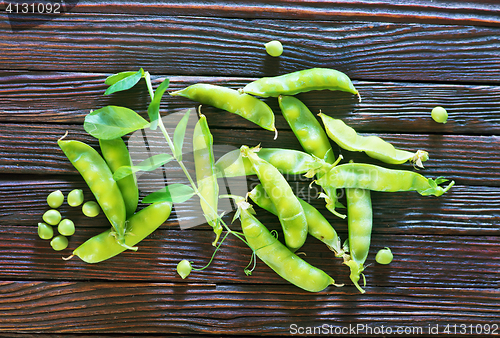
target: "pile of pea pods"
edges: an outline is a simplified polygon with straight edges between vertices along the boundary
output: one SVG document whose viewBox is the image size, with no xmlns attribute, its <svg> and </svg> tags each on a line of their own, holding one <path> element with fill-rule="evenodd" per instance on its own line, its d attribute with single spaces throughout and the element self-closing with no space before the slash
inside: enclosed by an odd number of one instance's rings
<svg viewBox="0 0 500 338">
<path fill-rule="evenodd" d="M 320 292 L 330 285 L 340 286 L 327 273 L 311 265 L 296 254 L 310 235 L 320 240 L 350 268 L 350 279 L 360 292 L 365 293 L 359 282 L 361 277 L 366 285 L 363 273 L 370 245 L 372 221 L 371 191 L 395 192 L 414 191 L 423 196 L 441 196 L 453 186 L 453 180 L 445 188 L 440 185 L 448 180 L 441 178 L 428 178 L 414 171 L 389 169 L 382 166 L 362 163 L 342 163 L 343 157 L 335 158 L 330 139 L 344 150 L 362 152 L 384 163 L 399 164 L 409 161 L 420 168 L 429 157 L 426 151 L 420 150 L 413 152 L 398 149 L 388 142 L 376 136 L 362 136 L 342 121 L 320 113 L 323 126 L 308 108 L 293 95 L 314 90 L 338 90 L 360 96 L 347 74 L 327 68 L 313 68 L 278 76 L 258 79 L 237 90 L 209 84 L 199 83 L 170 93 L 171 97 L 180 96 L 236 114 L 275 134 L 275 142 L 279 144 L 273 110 L 260 98 L 277 97 L 281 111 L 304 151 L 244 145 L 214 161 L 213 140 L 206 117 L 201 112 L 193 134 L 193 148 L 196 179 L 192 180 L 182 161 L 182 145 L 189 112 L 179 123 L 172 138 L 168 135 L 159 116 L 159 103 L 169 84 L 167 79 L 153 92 L 149 74 L 143 71 L 118 73 L 108 78 L 106 83 L 116 91 L 129 89 L 144 77 L 150 90 L 151 102 L 148 111 L 150 123 L 128 108 L 109 106 L 87 114 L 84 125 L 87 132 L 98 139 L 102 155 L 85 143 L 61 138 L 58 143 L 62 150 L 85 180 L 111 225 L 110 229 L 90 239 L 72 252 L 87 263 L 97 263 L 115 256 L 126 250 L 137 250 L 137 244 L 167 220 L 172 210 L 172 202 L 177 203 L 173 187 L 141 201 L 150 205 L 138 211 L 139 194 L 137 181 L 128 149 L 121 136 L 139 129 L 160 127 L 173 154 L 168 160 L 175 159 L 184 171 L 192 185 L 192 193 L 186 193 L 190 187 L 180 187 L 187 199 L 194 195 L 199 196 L 201 208 L 208 223 L 214 230 L 215 238 L 212 244 L 218 249 L 229 233 L 243 240 L 261 260 L 287 281 L 307 291 Z M 284 175 L 303 175 L 322 188 L 319 198 L 324 198 L 327 211 L 348 221 L 348 238 L 343 244 L 335 230 L 320 211 L 307 202 L 297 197 Z M 244 196 L 220 196 L 217 178 L 256 175 L 261 183 Z M 239 218 L 243 232 L 242 237 L 228 227 L 217 213 L 218 199 L 223 197 L 233 198 L 238 206 L 233 221 Z M 252 203 L 276 215 L 280 222 L 284 236 L 283 243 L 259 221 Z M 191 262 L 182 260 L 176 269 L 183 279 L 192 271 Z M 338 211 L 343 205 L 337 200 L 337 189 L 346 189 L 347 215 Z M 391 251 L 387 248 L 377 254 L 377 261 L 385 265 L 392 260 Z M 128 126 L 123 126 L 123 121 L 134 121 Z M 220 239 L 225 228 L 227 234 Z M 123 169 L 129 170 L 122 176 Z"/>
</svg>

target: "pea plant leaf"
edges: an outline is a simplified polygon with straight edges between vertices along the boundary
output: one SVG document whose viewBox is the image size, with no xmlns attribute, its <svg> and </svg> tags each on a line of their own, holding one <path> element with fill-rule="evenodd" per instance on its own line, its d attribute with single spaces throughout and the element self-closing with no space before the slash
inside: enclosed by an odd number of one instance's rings
<svg viewBox="0 0 500 338">
<path fill-rule="evenodd" d="M 110 86 L 125 78 L 133 75 L 137 73 L 138 72 L 132 71 L 123 71 L 125 72 L 121 72 L 108 76 L 105 80 L 105 84 L 109 86 Z"/>
<path fill-rule="evenodd" d="M 116 92 L 121 91 L 127 90 L 131 88 L 140 81 L 140 80 L 144 75 L 144 71 L 141 67 L 140 70 L 131 75 L 126 76 L 129 72 L 115 74 L 115 78 L 111 77 L 111 79 L 107 78 L 105 82 L 114 82 L 110 87 L 109 86 L 103 95 L 109 95 Z M 122 78 L 118 80 L 121 76 Z"/>
<path fill-rule="evenodd" d="M 175 129 L 173 138 L 174 152 L 176 158 L 180 161 L 182 160 L 182 151 L 185 135 L 186 130 L 191 110 L 192 109 L 188 109 L 185 114 L 182 118 L 177 125 Z"/>
<path fill-rule="evenodd" d="M 108 140 L 120 137 L 137 130 L 145 128 L 150 124 L 147 121 L 134 111 L 126 107 L 112 106 L 106 106 L 90 113 L 85 117 L 84 128 L 90 135 L 99 139 Z"/>
<path fill-rule="evenodd" d="M 176 184 L 171 184 L 159 190 L 148 195 L 142 199 L 142 203 L 151 203 L 169 201 L 173 203 L 182 203 L 190 199 L 195 193 L 193 189 L 189 186 L 184 184 L 174 183 Z"/>
<path fill-rule="evenodd" d="M 116 170 L 113 174 L 113 178 L 116 182 L 126 177 L 139 171 L 151 171 L 156 169 L 169 162 L 174 159 L 172 155 L 164 153 L 165 154 L 158 154 L 153 156 L 141 162 L 135 166 L 122 166 Z"/>
<path fill-rule="evenodd" d="M 148 114 L 150 121 L 150 129 L 155 131 L 158 125 L 159 113 L 160 103 L 163 95 L 167 89 L 169 85 L 169 79 L 165 79 L 158 87 L 154 92 L 154 96 L 148 108 Z"/>
</svg>

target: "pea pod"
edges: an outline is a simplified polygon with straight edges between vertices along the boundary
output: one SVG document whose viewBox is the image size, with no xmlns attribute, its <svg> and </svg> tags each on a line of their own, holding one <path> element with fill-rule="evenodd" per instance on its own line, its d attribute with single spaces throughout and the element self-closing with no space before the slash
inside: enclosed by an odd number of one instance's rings
<svg viewBox="0 0 500 338">
<path fill-rule="evenodd" d="M 349 255 L 344 256 L 344 262 L 350 269 L 350 279 L 361 293 L 366 293 L 360 286 L 359 283 L 360 276 L 363 276 L 364 284 L 366 284 L 365 278 L 362 273 L 364 270 L 364 264 L 367 258 L 370 246 L 372 227 L 372 208 L 370 194 L 370 190 L 358 189 L 354 189 L 348 188 L 346 192 L 348 218 L 348 231 Z"/>
<path fill-rule="evenodd" d="M 343 251 L 340 240 L 337 233 L 331 225 L 321 213 L 321 212 L 299 197 L 298 199 L 304 211 L 308 226 L 308 233 L 324 243 L 328 246 L 330 250 L 334 251 L 337 257 L 343 257 Z M 253 190 L 248 193 L 248 196 L 260 207 L 276 215 L 277 215 L 277 210 L 269 197 L 265 192 L 262 185 L 257 185 Z"/>
<path fill-rule="evenodd" d="M 127 231 L 125 237 L 125 244 L 128 246 L 135 246 L 154 231 L 166 221 L 170 215 L 172 206 L 171 202 L 157 202 L 146 207 L 136 213 L 127 220 Z M 107 230 L 89 239 L 73 251 L 73 255 L 77 256 L 87 263 L 98 263 L 113 257 L 119 254 L 125 250 L 123 246 L 118 244 L 114 238 L 111 230 Z"/>
<path fill-rule="evenodd" d="M 374 165 L 359 163 L 348 163 L 340 165 L 334 167 L 323 176 L 316 181 L 321 187 L 352 188 L 366 189 L 374 191 L 388 192 L 411 191 L 415 191 L 424 196 L 432 195 L 436 196 L 440 196 L 446 192 L 455 184 L 452 180 L 445 189 L 438 185 L 448 180 L 442 178 L 432 179 L 415 172 L 404 170 L 397 170 L 389 169 Z"/>
<path fill-rule="evenodd" d="M 275 119 L 274 114 L 270 107 L 262 101 L 250 95 L 245 94 L 233 89 L 209 84 L 199 83 L 169 94 L 173 96 L 182 96 L 201 103 L 210 105 L 217 108 L 239 115 L 267 130 L 276 131 L 274 123 Z"/>
<path fill-rule="evenodd" d="M 260 158 L 268 162 L 277 168 L 282 174 L 297 175 L 306 173 L 311 170 L 321 168 L 324 164 L 322 160 L 314 157 L 304 152 L 290 149 L 270 148 L 260 148 L 258 155 Z M 215 164 L 218 177 L 228 177 L 256 175 L 251 162 L 247 157 L 242 157 L 240 149 L 235 149 L 222 156 Z"/>
<path fill-rule="evenodd" d="M 222 227 L 219 220 L 217 212 L 218 206 L 218 198 L 219 188 L 215 171 L 213 149 L 213 138 L 210 132 L 206 118 L 203 114 L 200 114 L 199 120 L 195 126 L 193 134 L 193 148 L 197 185 L 199 191 L 201 195 L 200 202 L 205 217 L 208 223 L 213 227 L 216 237 L 212 244 L 215 246 L 222 232 Z"/>
<path fill-rule="evenodd" d="M 265 77 L 254 81 L 246 85 L 242 90 L 242 92 L 262 97 L 277 97 L 280 95 L 294 95 L 302 92 L 306 92 L 314 90 L 338 90 L 348 92 L 358 96 L 358 92 L 347 75 L 337 70 L 326 68 L 312 68 L 274 77 Z"/>
<path fill-rule="evenodd" d="M 60 139 L 57 143 L 70 161 L 83 177 L 112 226 L 116 235 L 116 239 L 120 245 L 125 245 L 125 228 L 126 212 L 124 200 L 117 184 L 114 180 L 110 169 L 104 160 L 95 149 L 82 142 L 73 140 L 67 141 Z"/>
<path fill-rule="evenodd" d="M 104 159 L 113 173 L 117 171 L 122 166 L 132 166 L 132 163 L 130 155 L 126 145 L 122 138 L 118 138 L 110 140 L 99 140 L 101 151 Z M 117 181 L 118 186 L 122 194 L 126 209 L 126 214 L 127 218 L 133 215 L 137 208 L 139 196 L 138 186 L 136 177 L 134 173 Z"/>
<path fill-rule="evenodd" d="M 323 271 L 311 265 L 296 255 L 274 237 L 264 225 L 250 213 L 250 206 L 247 202 L 243 201 L 238 203 L 241 226 L 247 242 L 250 247 L 261 260 L 283 278 L 293 284 L 307 291 L 314 292 L 318 292 L 335 283 L 334 279 L 329 276 Z"/>
<path fill-rule="evenodd" d="M 293 97 L 280 95 L 278 98 L 280 107 L 283 115 L 306 152 L 324 160 L 327 163 L 333 164 L 335 160 L 334 154 L 328 137 L 315 116 L 301 101 Z M 345 218 L 346 216 L 336 211 L 336 207 L 343 207 L 337 200 L 336 188 L 332 187 L 324 187 L 324 192 L 319 196 L 325 198 L 327 209 L 335 215 L 341 218 Z M 324 170 L 316 170 L 317 176 L 320 177 L 324 174 Z"/>
<path fill-rule="evenodd" d="M 419 150 L 415 153 L 403 150 L 397 149 L 390 143 L 376 136 L 364 136 L 358 135 L 354 129 L 348 126 L 341 119 L 335 119 L 324 114 L 320 113 L 319 115 L 324 123 L 327 134 L 337 144 L 344 149 L 352 151 L 364 152 L 369 156 L 385 163 L 394 164 L 400 164 L 409 161 L 413 162 L 418 167 L 423 168 L 422 162 L 426 161 L 429 157 L 426 151 Z"/>
<path fill-rule="evenodd" d="M 243 156 L 248 158 L 252 164 L 253 168 L 266 192 L 271 199 L 277 211 L 277 214 L 283 229 L 286 244 L 293 252 L 301 247 L 305 242 L 307 234 L 307 222 L 303 208 L 286 180 L 280 172 L 270 163 L 258 157 L 257 153 L 260 148 L 255 148 L 251 149 L 247 146 L 242 146 L 241 151 Z"/>
</svg>

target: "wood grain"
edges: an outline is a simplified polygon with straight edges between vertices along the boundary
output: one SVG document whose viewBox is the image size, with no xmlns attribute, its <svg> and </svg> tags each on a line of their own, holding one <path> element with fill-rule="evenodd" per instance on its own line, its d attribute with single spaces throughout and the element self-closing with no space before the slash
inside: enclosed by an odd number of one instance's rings
<svg viewBox="0 0 500 338">
<path fill-rule="evenodd" d="M 483 85 L 464 85 L 399 82 L 383 82 L 353 81 L 362 96 L 361 104 L 351 95 L 341 92 L 316 91 L 297 95 L 313 112 L 321 111 L 328 115 L 340 118 L 359 131 L 376 132 L 498 135 L 500 131 L 499 109 L 500 105 L 500 87 Z M 90 111 L 109 105 L 118 105 L 128 107 L 138 112 L 146 118 L 147 104 L 149 100 L 149 95 L 143 81 L 131 90 L 109 96 L 102 95 L 106 88 L 104 80 L 109 74 L 9 71 L 0 72 L 0 122 L 24 122 L 28 119 L 38 123 L 82 124 L 84 118 Z M 225 78 L 172 76 L 170 80 L 170 91 L 179 90 L 195 83 L 210 83 L 235 89 L 240 88 L 256 78 Z M 254 129 L 258 127 L 236 115 L 225 113 L 204 105 L 203 112 L 208 116 L 211 127 Z M 166 94 L 163 98 L 162 111 L 164 115 L 184 109 L 196 106 L 196 102 Z M 430 117 L 430 110 L 438 104 L 447 107 L 449 115 L 448 124 L 435 124 Z M 288 130 L 289 126 L 281 116 L 279 107 L 276 99 L 265 99 L 276 114 L 276 123 L 278 130 Z M 152 77 L 155 87 L 166 76 L 157 74 Z"/>
<path fill-rule="evenodd" d="M 35 28 L 12 33 L 6 20 L 0 21 L 0 41 L 4 41 L 2 51 L 2 68 L 13 70 L 40 70 L 82 72 L 115 72 L 142 67 L 154 74 L 261 77 L 280 74 L 317 66 L 337 69 L 358 80 L 393 80 L 499 83 L 498 28 L 397 23 L 382 23 L 318 21 L 255 20 L 200 17 L 175 17 L 68 13 Z M 278 38 L 286 47 L 284 54 L 278 59 L 266 55 L 263 43 Z M 21 21 L 45 20 L 44 16 L 22 16 Z"/>
<path fill-rule="evenodd" d="M 360 324 L 375 326 L 386 325 L 396 330 L 398 326 L 406 327 L 412 324 L 426 330 L 431 325 L 441 325 L 442 330 L 445 323 L 467 324 L 490 323 L 497 321 L 498 304 L 487 300 L 496 289 L 477 290 L 449 288 L 399 287 L 389 289 L 371 288 L 367 295 L 347 294 L 335 288 L 314 296 L 285 286 L 251 286 L 200 284 L 182 285 L 166 283 L 111 283 L 71 282 L 51 283 L 35 282 L 2 282 L 1 289 L 3 296 L 0 329 L 5 332 L 94 333 L 172 333 L 251 334 L 268 334 L 289 335 L 292 323 L 302 327 L 328 325 L 339 327 Z M 447 304 L 438 309 L 434 304 Z M 8 298 L 15 298 L 16 302 L 9 302 Z M 294 300 L 284 300 L 293 295 Z"/>
<path fill-rule="evenodd" d="M 292 19 L 297 20 L 305 19 L 385 21 L 428 22 L 440 24 L 446 23 L 500 26 L 500 13 L 492 0 L 473 1 L 475 3 L 454 0 L 436 1 L 415 1 L 410 4 L 400 0 L 371 1 L 369 0 L 352 2 L 334 1 L 305 1 L 291 0 L 265 1 L 261 0 L 249 2 L 245 1 L 191 1 L 187 3 L 181 3 L 174 1 L 165 1 L 159 2 L 143 0 L 113 1 L 100 1 L 80 0 L 77 6 L 73 8 L 71 12 L 145 14 L 206 16 L 254 18 Z"/>
</svg>

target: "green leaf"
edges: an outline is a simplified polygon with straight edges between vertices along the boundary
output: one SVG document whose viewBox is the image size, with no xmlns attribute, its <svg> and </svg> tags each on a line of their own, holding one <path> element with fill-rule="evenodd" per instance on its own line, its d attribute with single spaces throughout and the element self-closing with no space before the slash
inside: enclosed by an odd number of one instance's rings
<svg viewBox="0 0 500 338">
<path fill-rule="evenodd" d="M 152 100 L 148 108 L 148 115 L 151 123 L 150 128 L 152 130 L 156 130 L 158 124 L 159 114 L 160 103 L 163 95 L 169 85 L 169 79 L 165 79 L 158 87 L 155 92 Z"/>
<path fill-rule="evenodd" d="M 131 88 L 136 84 L 137 84 L 144 74 L 144 71 L 141 67 L 141 69 L 132 75 L 127 76 L 118 81 L 113 84 L 105 91 L 104 95 L 108 95 L 116 92 L 121 91 L 127 90 Z M 116 80 L 117 78 L 113 79 L 111 80 Z"/>
<path fill-rule="evenodd" d="M 159 154 L 151 157 L 141 162 L 136 166 L 122 166 L 115 171 L 112 178 L 116 181 L 118 181 L 126 177 L 139 171 L 152 171 L 169 162 L 173 159 L 173 156 L 168 154 Z"/>
<path fill-rule="evenodd" d="M 149 124 L 147 121 L 134 111 L 128 108 L 116 106 L 106 106 L 90 113 L 85 117 L 84 128 L 89 134 L 99 139 L 109 140 L 121 137 L 131 132 L 147 127 Z"/>
<path fill-rule="evenodd" d="M 175 129 L 173 138 L 174 150 L 175 157 L 180 161 L 182 160 L 182 151 L 184 139 L 188 121 L 191 110 L 192 109 L 188 109 L 185 114 L 179 122 Z"/>
<path fill-rule="evenodd" d="M 174 203 L 182 203 L 190 199 L 195 193 L 193 189 L 189 186 L 184 184 L 177 184 L 171 184 L 159 190 L 148 195 L 142 199 L 142 203 L 153 203 L 157 202 L 168 201 Z"/>
<path fill-rule="evenodd" d="M 134 71 L 124 71 L 126 72 L 122 72 L 108 76 L 105 81 L 105 83 L 106 85 L 110 86 L 123 79 L 132 75 L 136 74 L 136 72 Z"/>
</svg>

